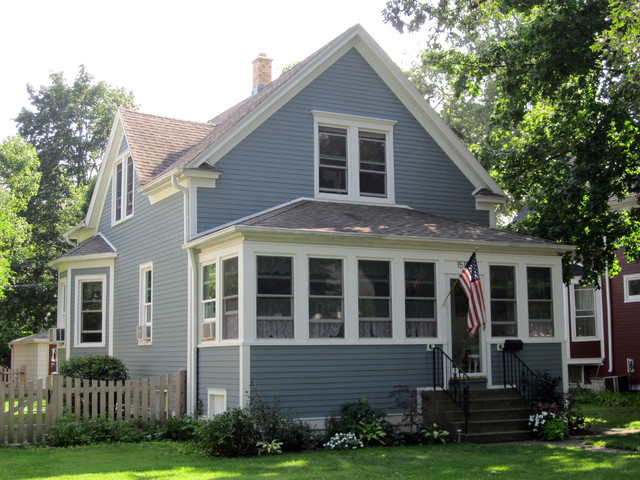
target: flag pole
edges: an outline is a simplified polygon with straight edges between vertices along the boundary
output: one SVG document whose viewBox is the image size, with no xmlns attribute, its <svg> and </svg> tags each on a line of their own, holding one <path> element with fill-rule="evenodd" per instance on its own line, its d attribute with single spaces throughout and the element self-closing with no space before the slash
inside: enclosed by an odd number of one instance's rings
<svg viewBox="0 0 640 480">
<path fill-rule="evenodd" d="M 448 293 L 443 302 L 442 306 L 444 306 L 445 305 L 447 300 L 451 294 L 453 290 L 459 282 L 460 277 L 459 275 L 454 284 L 450 289 Z M 478 249 L 477 247 L 476 247 L 472 255 L 477 253 Z"/>
</svg>

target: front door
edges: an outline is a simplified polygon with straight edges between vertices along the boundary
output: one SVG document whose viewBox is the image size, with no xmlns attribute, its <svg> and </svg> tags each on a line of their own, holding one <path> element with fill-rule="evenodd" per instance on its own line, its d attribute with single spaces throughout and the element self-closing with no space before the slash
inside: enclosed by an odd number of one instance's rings
<svg viewBox="0 0 640 480">
<path fill-rule="evenodd" d="M 454 280 L 450 280 L 451 293 L 450 297 L 451 327 L 451 356 L 453 360 L 465 373 L 472 374 L 481 374 L 484 370 L 482 359 L 480 345 L 480 330 L 476 335 L 470 334 L 467 328 L 468 300 L 461 286 Z"/>
</svg>

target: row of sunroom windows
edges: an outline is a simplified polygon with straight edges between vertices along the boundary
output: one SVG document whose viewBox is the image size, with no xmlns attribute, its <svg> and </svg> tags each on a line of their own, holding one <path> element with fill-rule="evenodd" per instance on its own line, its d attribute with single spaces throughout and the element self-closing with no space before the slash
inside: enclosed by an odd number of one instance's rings
<svg viewBox="0 0 640 480">
<path fill-rule="evenodd" d="M 256 294 L 256 338 L 294 338 L 294 281 L 293 258 L 286 256 L 256 256 L 257 289 Z M 344 301 L 344 264 L 341 258 L 308 258 L 308 286 L 309 338 L 345 338 Z M 238 257 L 232 257 L 221 261 L 220 280 L 222 284 L 219 292 L 216 282 L 216 263 L 203 265 L 201 271 L 201 314 L 204 327 L 204 340 L 216 339 L 216 320 L 221 319 L 221 339 L 238 339 L 239 306 Z M 358 334 L 360 338 L 392 338 L 392 321 L 391 262 L 384 260 L 358 260 Z M 435 262 L 404 261 L 404 280 L 405 333 L 408 338 L 437 338 Z M 516 285 L 516 266 L 489 265 L 489 307 L 491 318 L 491 335 L 498 337 L 518 336 Z M 528 266 L 527 271 L 527 291 L 529 336 L 554 336 L 551 268 Z"/>
</svg>

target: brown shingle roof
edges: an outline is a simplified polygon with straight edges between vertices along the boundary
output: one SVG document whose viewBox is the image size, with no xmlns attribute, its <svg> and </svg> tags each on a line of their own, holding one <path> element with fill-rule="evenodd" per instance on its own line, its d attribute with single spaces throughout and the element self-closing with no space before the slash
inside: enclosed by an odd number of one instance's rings
<svg viewBox="0 0 640 480">
<path fill-rule="evenodd" d="M 188 138 L 181 138 L 182 134 L 173 129 L 181 128 L 180 120 L 163 119 L 168 122 L 153 124 L 149 123 L 142 128 L 137 129 L 137 135 L 133 137 L 129 135 L 129 125 L 125 123 L 127 135 L 130 140 L 148 146 L 136 153 L 132 148 L 133 159 L 138 168 L 137 157 L 143 155 L 144 182 L 139 171 L 141 186 L 177 168 L 182 168 L 186 166 L 239 122 L 259 106 L 313 60 L 338 40 L 351 31 L 351 29 L 330 42 L 263 88 L 256 94 L 246 99 L 210 120 L 209 123 L 201 124 L 189 122 L 181 122 L 185 124 L 192 123 L 193 128 L 202 127 L 198 132 L 191 131 L 192 135 Z M 175 137 L 182 142 L 168 152 L 161 150 L 169 146 L 164 144 L 163 136 L 173 139 Z M 164 127 L 163 132 L 155 132 L 154 128 Z M 150 120 L 163 118 L 149 116 Z M 149 144 L 154 144 L 155 149 L 149 148 Z M 187 125 L 189 131 L 192 127 Z"/>
<path fill-rule="evenodd" d="M 558 246 L 557 243 L 539 238 L 517 234 L 425 213 L 408 208 L 401 207 L 307 200 L 300 200 L 290 204 L 235 222 L 234 226 L 243 226 L 316 232 L 339 233 L 350 233 L 362 235 L 390 236 L 447 240 L 462 240 L 488 242 L 504 242 L 509 244 Z"/>
<path fill-rule="evenodd" d="M 183 156 L 192 146 L 200 141 L 215 129 L 214 124 L 179 120 L 121 109 L 120 111 L 129 145 L 141 186 L 146 185 Z"/>
</svg>

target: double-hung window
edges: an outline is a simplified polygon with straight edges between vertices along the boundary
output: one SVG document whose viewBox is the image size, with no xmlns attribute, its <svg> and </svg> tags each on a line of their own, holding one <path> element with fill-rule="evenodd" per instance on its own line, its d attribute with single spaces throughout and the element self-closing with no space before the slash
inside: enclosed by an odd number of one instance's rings
<svg viewBox="0 0 640 480">
<path fill-rule="evenodd" d="M 86 277 L 78 279 L 76 292 L 77 310 L 76 337 L 79 344 L 104 344 L 105 317 L 105 278 L 90 278 Z"/>
<path fill-rule="evenodd" d="M 546 267 L 527 267 L 528 316 L 529 318 L 529 336 L 533 337 L 554 336 L 553 304 L 552 297 L 551 268 Z"/>
<path fill-rule="evenodd" d="M 392 337 L 391 298 L 390 261 L 358 260 L 358 286 L 359 334 L 359 338 L 380 337 Z"/>
<path fill-rule="evenodd" d="M 134 172 L 132 156 L 128 154 L 116 162 L 113 178 L 113 210 L 112 223 L 117 223 L 133 215 L 134 188 Z"/>
<path fill-rule="evenodd" d="M 203 326 L 203 340 L 214 340 L 216 337 L 216 263 L 202 266 L 201 279 L 201 311 Z"/>
<path fill-rule="evenodd" d="M 319 197 L 388 202 L 393 202 L 393 129 L 394 121 L 314 111 L 316 134 L 316 193 Z"/>
<path fill-rule="evenodd" d="M 434 263 L 421 262 L 405 262 L 405 301 L 406 337 L 437 337 L 437 330 L 435 300 L 435 267 Z"/>
<path fill-rule="evenodd" d="M 517 336 L 517 310 L 516 297 L 515 266 L 494 265 L 490 265 L 490 290 L 491 332 L 493 337 L 510 337 Z"/>
<path fill-rule="evenodd" d="M 222 306 L 223 310 L 222 315 L 222 340 L 239 338 L 239 286 L 238 257 L 233 257 L 222 261 L 222 295 Z"/>
<path fill-rule="evenodd" d="M 294 334 L 293 309 L 293 266 L 292 257 L 280 256 L 257 256 L 257 338 L 293 338 Z"/>
<path fill-rule="evenodd" d="M 344 338 L 344 320 L 343 311 L 344 306 L 343 273 L 343 263 L 342 259 L 324 258 L 309 258 L 309 338 Z"/>
<path fill-rule="evenodd" d="M 596 320 L 597 319 L 596 302 L 596 291 L 593 285 L 574 285 L 573 290 L 573 335 L 575 340 L 589 340 L 596 339 L 598 335 Z"/>
<path fill-rule="evenodd" d="M 144 343 L 151 341 L 152 327 L 153 301 L 153 269 L 152 264 L 145 264 L 140 266 L 140 307 L 138 333 L 137 337 L 139 342 Z"/>
</svg>

